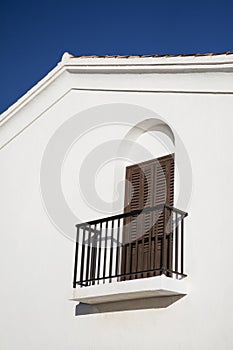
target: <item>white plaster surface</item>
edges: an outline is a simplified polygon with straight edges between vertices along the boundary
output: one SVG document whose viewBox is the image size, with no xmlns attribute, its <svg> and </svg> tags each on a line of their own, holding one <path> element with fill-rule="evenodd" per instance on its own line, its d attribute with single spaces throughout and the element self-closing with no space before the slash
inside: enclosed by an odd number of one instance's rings
<svg viewBox="0 0 233 350">
<path fill-rule="evenodd" d="M 170 72 L 169 76 L 161 72 L 143 76 L 141 72 L 133 77 L 129 74 L 89 75 L 64 72 L 56 80 L 18 109 L 14 107 L 3 116 L 10 119 L 3 123 L 0 129 L 1 148 L 0 157 L 1 170 L 0 193 L 1 230 L 0 243 L 1 308 L 0 317 L 0 348 L 6 350 L 24 349 L 81 350 L 161 349 L 166 350 L 233 350 L 233 285 L 232 270 L 233 258 L 232 209 L 233 187 L 232 137 L 233 123 L 233 90 L 232 69 L 227 72 L 188 72 L 181 74 Z M 191 201 L 188 208 L 180 208 L 190 212 L 185 224 L 185 271 L 188 275 L 187 296 L 165 309 L 141 310 L 91 315 L 80 317 L 74 317 L 74 302 L 69 300 L 73 271 L 74 246 L 72 241 L 63 236 L 51 222 L 42 203 L 40 188 L 40 165 L 46 145 L 57 128 L 64 122 L 79 112 L 96 105 L 113 103 L 126 103 L 148 108 L 164 118 L 170 126 L 182 139 L 191 161 L 193 176 L 193 188 Z M 79 91 L 79 82 L 86 86 L 96 88 L 106 86 L 113 91 Z M 64 184 L 68 198 L 75 184 L 71 182 Z M 70 204 L 79 212 L 80 201 Z M 205 66 L 218 59 L 208 57 Z M 92 219 L 95 212 L 89 211 L 86 219 Z M 131 120 L 132 116 L 124 115 L 118 119 Z M 139 92 L 143 88 L 151 88 L 152 92 Z M 135 117 L 135 124 L 147 116 Z M 115 91 L 126 88 L 133 91 Z M 185 62 L 194 62 L 189 58 Z"/>
</svg>

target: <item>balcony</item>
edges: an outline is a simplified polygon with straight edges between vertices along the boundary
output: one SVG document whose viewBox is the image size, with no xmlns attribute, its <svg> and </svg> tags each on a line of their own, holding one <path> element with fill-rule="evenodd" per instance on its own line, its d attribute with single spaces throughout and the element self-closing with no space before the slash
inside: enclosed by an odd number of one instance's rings
<svg viewBox="0 0 233 350">
<path fill-rule="evenodd" d="M 108 311 L 116 311 L 124 309 L 135 309 L 135 305 L 142 305 L 141 309 L 154 306 L 159 298 L 165 306 L 169 301 L 165 301 L 164 296 L 173 300 L 186 294 L 183 278 L 187 276 L 184 272 L 184 218 L 189 214 L 168 205 L 158 205 L 153 207 L 147 207 L 143 209 L 91 221 L 77 225 L 77 234 L 74 269 L 73 290 L 74 294 L 72 300 L 79 301 L 85 310 L 89 306 L 88 313 Z"/>
</svg>

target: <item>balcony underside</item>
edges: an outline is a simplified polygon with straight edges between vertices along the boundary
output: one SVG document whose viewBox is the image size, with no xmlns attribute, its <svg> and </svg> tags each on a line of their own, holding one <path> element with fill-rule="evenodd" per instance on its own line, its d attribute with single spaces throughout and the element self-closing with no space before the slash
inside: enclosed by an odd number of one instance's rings
<svg viewBox="0 0 233 350">
<path fill-rule="evenodd" d="M 76 308 L 76 315 L 81 315 L 105 312 L 110 312 L 128 310 L 132 310 L 158 308 L 162 308 L 167 307 L 184 296 L 186 295 L 186 279 L 182 280 L 175 279 L 163 275 L 154 277 L 132 280 L 124 281 L 106 284 L 90 286 L 85 288 L 74 288 L 72 300 L 80 303 Z"/>
</svg>

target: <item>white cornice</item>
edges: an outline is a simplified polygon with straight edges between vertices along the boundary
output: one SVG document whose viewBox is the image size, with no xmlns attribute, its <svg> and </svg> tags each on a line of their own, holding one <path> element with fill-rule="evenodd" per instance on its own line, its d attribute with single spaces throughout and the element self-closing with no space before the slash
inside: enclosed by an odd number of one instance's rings
<svg viewBox="0 0 233 350">
<path fill-rule="evenodd" d="M 53 70 L 52 70 L 40 81 L 9 108 L 5 112 L 0 115 L 0 125 L 10 118 L 55 80 L 62 74 L 65 72 L 82 74 L 85 73 L 93 74 L 97 73 L 108 74 L 128 74 L 132 73 L 136 74 L 151 73 L 185 73 L 194 72 L 198 73 L 211 72 L 233 72 L 233 54 L 209 55 L 178 56 L 150 57 L 104 57 L 75 57 L 65 52 L 62 59 Z"/>
</svg>

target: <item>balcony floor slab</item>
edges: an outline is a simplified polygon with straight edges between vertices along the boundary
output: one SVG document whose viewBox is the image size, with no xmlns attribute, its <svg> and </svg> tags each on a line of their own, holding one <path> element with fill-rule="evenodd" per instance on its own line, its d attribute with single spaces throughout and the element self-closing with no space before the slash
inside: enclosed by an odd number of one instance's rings
<svg viewBox="0 0 233 350">
<path fill-rule="evenodd" d="M 129 309 L 165 307 L 187 294 L 186 287 L 187 282 L 186 279 L 179 280 L 161 275 L 161 276 L 109 283 L 103 284 L 80 288 L 73 289 L 73 295 L 71 300 L 79 302 L 82 304 L 82 309 L 85 309 L 86 305 L 92 306 L 92 308 L 87 309 L 88 313 L 119 311 Z"/>
</svg>

